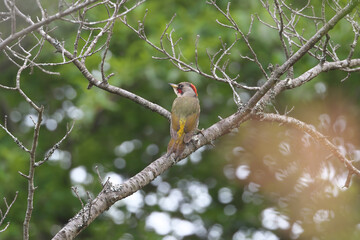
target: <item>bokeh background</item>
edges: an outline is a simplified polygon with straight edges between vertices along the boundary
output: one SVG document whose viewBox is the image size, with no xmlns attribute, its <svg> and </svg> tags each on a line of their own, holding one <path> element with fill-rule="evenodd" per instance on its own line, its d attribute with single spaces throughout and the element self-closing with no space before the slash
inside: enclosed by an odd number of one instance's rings
<svg viewBox="0 0 360 240">
<path fill-rule="evenodd" d="M 273 240 L 278 239 L 360 239 L 360 204 L 359 180 L 355 177 L 348 189 L 343 188 L 347 174 L 345 167 L 326 149 L 305 133 L 273 123 L 250 121 L 241 125 L 239 129 L 216 141 L 213 146 L 205 146 L 177 164 L 140 191 L 114 205 L 80 234 L 77 239 L 129 240 L 136 239 L 160 239 L 164 240 L 191 239 Z M 50 239 L 73 216 L 81 209 L 81 204 L 71 189 L 74 185 L 85 203 L 88 197 L 87 190 L 93 197 L 102 189 L 95 171 L 96 165 L 103 178 L 119 183 L 134 175 L 164 153 L 169 139 L 169 124 L 166 119 L 128 100 L 96 88 L 87 91 L 87 82 L 75 66 L 70 64 L 48 68 L 60 72 L 60 76 L 47 75 L 37 69 L 24 71 L 21 77 L 22 88 L 34 102 L 46 108 L 36 159 L 41 160 L 52 146 L 65 134 L 67 127 L 76 120 L 74 130 L 47 163 L 36 169 L 35 182 L 37 187 L 30 231 L 30 239 Z M 193 73 L 183 73 L 168 61 L 153 60 L 151 56 L 161 56 L 119 21 L 115 25 L 105 66 L 107 73 L 115 72 L 109 83 L 130 91 L 170 110 L 175 95 L 167 83 L 189 81 L 197 85 L 201 106 L 200 128 L 206 128 L 236 111 L 231 88 L 226 84 L 203 78 Z M 346 73 L 334 71 L 322 74 L 303 86 L 281 93 L 266 110 L 270 112 L 277 110 L 282 113 L 294 107 L 289 115 L 314 126 L 332 141 L 356 165 L 360 159 L 359 134 L 358 126 L 360 89 L 358 72 L 343 82 Z M 206 52 L 215 53 L 221 46 L 220 38 L 229 45 L 235 38 L 234 32 L 217 24 L 215 20 L 225 21 L 216 9 L 202 1 L 148 1 L 129 14 L 128 21 L 136 26 L 148 8 L 145 30 L 150 40 L 157 44 L 163 30 L 173 14 L 178 14 L 170 28 L 175 28 L 174 36 L 183 38 L 180 43 L 181 52 L 188 62 L 194 62 L 194 45 L 196 36 L 200 35 L 198 52 L 201 69 L 207 71 L 210 65 Z M 19 195 L 6 220 L 11 222 L 9 228 L 0 235 L 0 240 L 22 239 L 22 226 L 26 208 L 27 182 L 17 171 L 27 172 L 29 161 L 27 156 L 4 131 L 0 129 L 0 197 L 10 201 L 18 190 Z M 0 89 L 0 122 L 8 115 L 8 129 L 27 146 L 31 145 L 33 124 L 30 117 L 36 117 L 35 112 L 16 92 Z M 284 63 L 285 59 L 277 33 L 255 20 L 249 40 L 263 65 Z M 240 57 L 250 54 L 244 42 L 238 42 L 231 52 L 228 70 L 233 76 L 240 74 L 239 82 L 253 86 L 261 85 L 265 80 L 255 64 Z M 260 1 L 232 1 L 231 12 L 244 32 L 248 31 L 252 13 L 257 14 L 265 21 L 272 22 Z M 346 57 L 354 36 L 350 25 L 344 20 L 330 32 L 330 39 L 341 46 L 337 52 L 340 58 Z M 71 49 L 78 26 L 58 20 L 48 27 L 58 27 L 51 33 Z M 0 54 L 0 84 L 14 86 L 17 69 L 4 54 Z M 38 61 L 47 62 L 61 61 L 62 56 L 46 43 Z M 306 56 L 294 67 L 295 77 L 318 63 L 310 56 Z M 100 68 L 101 52 L 87 59 L 86 65 L 95 76 L 101 77 Z M 300 19 L 298 29 L 304 28 L 304 36 L 309 38 L 316 30 L 312 20 Z M 98 20 L 107 16 L 106 9 L 95 9 L 88 18 Z M 29 14 L 40 14 L 33 4 L 23 3 Z M 254 92 L 239 90 L 240 95 L 245 102 Z M 320 2 L 312 1 L 315 11 L 320 12 Z M 327 6 L 327 19 L 335 13 Z M 50 5 L 49 14 L 57 10 L 56 6 Z M 9 26 L 2 24 L 0 28 L 6 33 Z M 219 5 L 224 9 L 227 1 L 219 1 Z M 305 3 L 293 1 L 300 8 Z M 5 210 L 5 204 L 1 200 L 0 209 Z M 359 57 L 358 47 L 353 57 Z"/>
</svg>

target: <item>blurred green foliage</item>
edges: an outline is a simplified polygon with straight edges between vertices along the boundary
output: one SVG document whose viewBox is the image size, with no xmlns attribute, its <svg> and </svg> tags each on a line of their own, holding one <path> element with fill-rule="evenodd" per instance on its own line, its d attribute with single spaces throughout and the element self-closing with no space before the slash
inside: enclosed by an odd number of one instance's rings
<svg viewBox="0 0 360 240">
<path fill-rule="evenodd" d="M 359 182 L 356 178 L 348 190 L 342 188 L 346 173 L 345 168 L 315 141 L 295 130 L 269 123 L 247 122 L 238 131 L 218 140 L 215 147 L 204 147 L 172 168 L 136 194 L 116 204 L 81 233 L 77 239 L 167 239 L 360 239 Z M 48 68 L 61 76 L 45 74 L 38 69 L 24 71 L 21 77 L 22 90 L 35 102 L 45 107 L 45 118 L 40 134 L 37 160 L 41 160 L 52 146 L 63 137 L 68 126 L 75 120 L 74 130 L 49 162 L 36 169 L 35 182 L 37 186 L 30 231 L 31 239 L 50 239 L 82 206 L 70 188 L 75 185 L 83 201 L 87 201 L 86 190 L 94 197 L 101 189 L 96 172 L 96 165 L 103 177 L 111 176 L 111 180 L 122 181 L 134 175 L 166 151 L 169 135 L 169 124 L 166 119 L 128 100 L 96 88 L 87 91 L 87 81 L 73 64 Z M 116 73 L 108 82 L 145 98 L 170 110 L 174 95 L 167 83 L 171 82 L 190 81 L 197 85 L 201 106 L 200 128 L 206 128 L 236 111 L 229 85 L 204 78 L 192 73 L 181 72 L 168 61 L 154 60 L 151 56 L 162 56 L 118 20 L 115 25 L 106 64 L 106 73 Z M 340 82 L 347 74 L 340 72 L 323 73 L 305 86 L 281 94 L 273 104 L 281 113 L 295 105 L 291 115 L 317 127 L 336 144 L 345 149 L 347 156 L 354 160 L 359 160 L 358 124 L 360 87 L 355 73 L 344 82 Z M 210 64 L 206 51 L 214 54 L 221 46 L 220 38 L 229 45 L 235 40 L 234 32 L 217 24 L 215 20 L 226 22 L 225 18 L 213 7 L 202 1 L 147 1 L 127 15 L 128 22 L 135 26 L 148 8 L 145 28 L 148 38 L 158 45 L 162 32 L 174 13 L 178 14 L 169 30 L 174 29 L 173 37 L 182 39 L 179 46 L 185 59 L 194 63 L 195 36 L 200 35 L 198 50 L 200 68 L 209 72 Z M 22 238 L 22 226 L 26 208 L 27 182 L 17 171 L 28 172 L 29 158 L 2 129 L 0 135 L 0 196 L 11 202 L 17 190 L 19 195 L 6 220 L 11 222 L 9 227 L 0 237 L 6 240 Z M 27 146 L 31 145 L 33 129 L 29 116 L 36 114 L 18 93 L 0 88 L 0 118 L 2 123 L 6 114 L 9 130 Z M 266 70 L 268 64 L 281 64 L 286 60 L 276 30 L 269 29 L 255 18 L 249 40 Z M 252 86 L 262 83 L 264 79 L 256 64 L 240 57 L 250 54 L 244 42 L 239 41 L 231 51 L 229 73 L 233 76 L 240 74 L 239 82 Z M 262 20 L 274 24 L 259 1 L 232 1 L 231 13 L 246 34 L 251 21 L 251 15 L 258 14 Z M 351 26 L 343 21 L 330 32 L 331 39 L 341 46 L 337 52 L 340 58 L 346 57 L 353 38 Z M 77 25 L 56 21 L 48 27 L 58 26 L 51 33 L 71 49 L 76 35 Z M 0 57 L 1 84 L 14 86 L 17 69 L 2 53 Z M 60 62 L 62 57 L 47 42 L 38 59 L 42 62 Z M 100 76 L 101 51 L 86 60 L 86 66 L 96 76 Z M 295 77 L 317 64 L 311 56 L 306 56 L 294 67 Z M 297 27 L 304 30 L 304 37 L 310 37 L 317 30 L 312 20 L 300 19 Z M 105 9 L 97 8 L 87 18 L 96 20 L 108 17 Z M 327 20 L 334 14 L 330 7 L 326 9 Z M 253 93 L 240 90 L 243 98 L 249 97 Z M 226 9 L 227 1 L 218 1 L 220 8 Z M 319 10 L 320 2 L 313 1 L 315 11 Z M 0 209 L 5 210 L 5 203 L 0 201 Z M 293 2 L 300 8 L 305 3 Z M 28 8 L 35 15 L 38 9 Z M 360 57 L 357 50 L 353 57 Z"/>
</svg>

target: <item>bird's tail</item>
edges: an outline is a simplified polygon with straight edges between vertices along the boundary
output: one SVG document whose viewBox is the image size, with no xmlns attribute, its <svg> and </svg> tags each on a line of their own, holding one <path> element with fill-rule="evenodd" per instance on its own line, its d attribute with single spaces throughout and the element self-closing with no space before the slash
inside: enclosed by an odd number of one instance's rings
<svg viewBox="0 0 360 240">
<path fill-rule="evenodd" d="M 175 153 L 175 159 L 182 153 L 185 148 L 184 137 L 184 135 L 179 137 L 175 140 L 176 139 L 172 138 L 171 139 L 169 142 L 167 150 L 167 154 L 170 155 L 173 153 Z"/>
</svg>

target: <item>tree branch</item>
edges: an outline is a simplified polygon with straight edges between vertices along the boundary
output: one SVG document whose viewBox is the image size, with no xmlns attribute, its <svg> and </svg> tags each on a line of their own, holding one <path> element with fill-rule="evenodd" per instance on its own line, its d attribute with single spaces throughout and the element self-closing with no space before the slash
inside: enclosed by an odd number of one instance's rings
<svg viewBox="0 0 360 240">
<path fill-rule="evenodd" d="M 0 211 L 1 216 L 0 217 L 0 226 L 1 226 L 6 217 L 10 210 L 16 200 L 18 195 L 18 191 L 17 191 L 13 200 L 10 204 L 8 204 L 6 199 L 4 196 L 4 201 L 6 206 L 6 210 L 4 214 L 3 214 L 1 210 Z M 0 229 L 0 233 L 4 232 L 8 227 L 10 224 L 10 222 L 7 222 L 6 226 L 2 229 Z"/>
<path fill-rule="evenodd" d="M 320 74 L 320 73 L 325 72 L 332 70 L 334 70 L 351 71 L 351 67 L 352 68 L 360 66 L 360 59 L 356 59 L 346 60 L 348 59 L 340 61 L 320 63 L 314 67 L 304 73 L 298 77 L 293 79 L 290 79 L 285 86 L 288 89 L 297 87 L 311 80 Z M 357 68 L 353 70 L 360 71 L 360 69 L 358 68 Z"/>
<path fill-rule="evenodd" d="M 343 163 L 344 163 L 347 169 L 352 173 L 360 177 L 360 170 L 355 167 L 351 162 L 351 161 L 346 158 L 335 145 L 330 142 L 326 137 L 319 132 L 312 126 L 305 123 L 297 119 L 287 116 L 277 114 L 267 113 L 260 113 L 252 116 L 252 118 L 261 121 L 277 122 L 280 123 L 285 124 L 307 133 L 314 138 L 314 139 L 325 147 L 335 156 Z"/>
<path fill-rule="evenodd" d="M 233 29 L 241 35 L 246 45 L 250 51 L 253 57 L 254 61 L 258 66 L 261 71 L 267 80 L 269 77 L 264 69 L 262 65 L 258 59 L 257 55 L 253 49 L 248 39 L 248 38 L 242 31 L 239 27 L 236 22 L 232 17 L 230 13 L 230 1 L 227 6 L 226 12 L 225 12 L 217 5 L 215 0 L 208 0 L 207 3 L 214 6 L 229 22 L 231 25 L 222 24 L 217 20 L 218 21 L 216 22 L 225 27 L 229 27 L 229 28 Z"/>
<path fill-rule="evenodd" d="M 259 101 L 274 85 L 285 72 L 291 67 L 301 58 L 326 34 L 345 16 L 349 13 L 359 4 L 359 0 L 354 0 L 356 1 L 352 1 L 342 9 L 337 12 L 331 19 L 310 38 L 300 49 L 296 52 L 284 63 L 273 71 L 269 79 L 260 89 L 260 90 L 255 93 L 248 103 L 248 107 L 251 108 L 256 105 Z"/>
<path fill-rule="evenodd" d="M 50 16 L 46 18 L 41 21 L 35 23 L 33 22 L 26 28 L 18 32 L 12 34 L 8 37 L 2 41 L 0 43 L 0 51 L 2 50 L 13 41 L 28 34 L 33 31 L 37 30 L 43 26 L 48 24 L 55 20 L 59 19 L 87 6 L 99 0 L 87 0 L 77 5 L 73 5 L 65 10 L 54 15 Z M 15 5 L 14 8 L 16 8 L 16 11 L 18 11 L 17 7 Z"/>
<path fill-rule="evenodd" d="M 176 162 L 172 155 L 169 157 L 165 154 L 151 163 L 144 169 L 131 178 L 119 185 L 114 185 L 109 182 L 97 196 L 96 198 L 89 203 L 74 216 L 53 238 L 53 240 L 73 239 L 83 230 L 84 226 L 88 225 L 96 219 L 99 215 L 105 211 L 116 202 L 136 192 L 148 184 L 172 166 Z M 229 127 L 240 123 L 239 122 L 236 117 L 236 113 L 222 120 L 193 137 L 191 142 L 177 159 L 184 159 L 199 148 L 224 135 L 232 129 Z M 245 117 L 240 121 L 243 122 L 249 119 L 249 117 Z M 88 208 L 91 203 L 91 209 L 90 214 Z M 87 212 L 86 216 L 82 215 Z"/>
<path fill-rule="evenodd" d="M 20 148 L 27 152 L 30 152 L 30 150 L 25 147 L 23 143 L 16 138 L 7 128 L 7 127 L 1 124 L 0 125 L 0 126 L 14 141 Z"/>
<path fill-rule="evenodd" d="M 173 40 L 172 35 L 172 30 L 167 39 L 169 42 L 171 48 L 171 52 L 167 51 L 164 46 L 163 42 L 163 38 L 170 25 L 174 19 L 175 15 L 174 15 L 166 26 L 160 38 L 160 42 L 158 46 L 149 40 L 146 35 L 144 31 L 144 25 L 145 24 L 141 23 L 141 28 L 137 29 L 128 23 L 126 17 L 120 19 L 124 24 L 138 35 L 140 39 L 143 39 L 146 43 L 166 57 L 157 57 L 153 56 L 154 59 L 161 60 L 170 60 L 173 65 L 182 71 L 187 72 L 194 72 L 198 74 L 207 78 L 215 80 L 221 82 L 227 83 L 231 82 L 231 86 L 232 85 L 238 88 L 242 88 L 248 90 L 258 90 L 258 87 L 247 86 L 243 84 L 236 82 L 238 75 L 234 78 L 228 78 L 224 77 L 222 78 L 213 73 L 217 70 L 217 69 L 214 63 L 216 56 L 222 51 L 226 51 L 223 49 L 221 49 L 215 54 L 211 57 L 209 54 L 210 65 L 210 69 L 211 73 L 203 72 L 200 68 L 196 59 L 198 54 L 197 50 L 198 40 L 198 35 L 195 41 L 195 67 L 190 63 L 181 60 L 181 53 L 178 57 L 175 51 L 175 47 L 181 38 L 176 41 Z M 219 62 L 227 53 L 219 55 Z M 238 40 L 237 38 L 233 44 Z"/>
<path fill-rule="evenodd" d="M 59 52 L 63 53 L 66 58 L 70 59 L 73 64 L 78 68 L 83 75 L 89 82 L 89 83 L 98 87 L 104 90 L 118 95 L 131 100 L 141 105 L 146 108 L 158 113 L 163 116 L 169 120 L 170 118 L 170 112 L 160 106 L 149 101 L 139 96 L 124 89 L 117 87 L 111 85 L 106 82 L 101 81 L 96 79 L 90 72 L 86 67 L 85 63 L 76 58 L 61 44 L 60 45 L 58 40 L 52 37 L 42 29 L 40 28 L 37 30 L 43 38 L 47 41 Z M 21 17 L 30 24 L 34 24 L 32 20 L 27 16 L 19 12 L 18 13 Z"/>
<path fill-rule="evenodd" d="M 340 70 L 348 72 L 351 68 L 355 70 L 360 71 L 359 67 L 355 69 L 353 67 L 360 66 L 360 59 L 353 59 L 349 61 L 347 59 L 341 61 L 320 63 L 314 67 L 310 69 L 298 77 L 293 79 L 287 79 L 283 81 L 278 82 L 272 89 L 271 94 L 270 92 L 265 95 L 258 104 L 260 106 L 264 106 L 270 101 L 277 95 L 283 91 L 288 89 L 292 89 L 300 86 L 310 81 L 323 72 L 326 72 L 332 70 Z"/>
<path fill-rule="evenodd" d="M 47 153 L 44 158 L 44 159 L 35 163 L 34 166 L 37 167 L 41 165 L 47 161 L 49 160 L 49 159 L 55 151 L 56 150 L 58 149 L 61 144 L 69 135 L 73 129 L 73 128 L 75 124 L 75 120 L 64 136 L 60 141 L 55 144 L 54 145 Z"/>
<path fill-rule="evenodd" d="M 40 130 L 43 114 L 44 108 L 43 105 L 38 113 L 38 118 L 36 124 L 34 128 L 34 133 L 32 145 L 30 152 L 30 158 L 29 171 L 27 176 L 28 180 L 28 188 L 27 207 L 24 221 L 23 226 L 23 239 L 28 240 L 29 238 L 29 230 L 31 215 L 32 215 L 34 198 L 34 194 L 36 187 L 34 186 L 35 164 L 36 156 L 36 152 Z"/>
</svg>

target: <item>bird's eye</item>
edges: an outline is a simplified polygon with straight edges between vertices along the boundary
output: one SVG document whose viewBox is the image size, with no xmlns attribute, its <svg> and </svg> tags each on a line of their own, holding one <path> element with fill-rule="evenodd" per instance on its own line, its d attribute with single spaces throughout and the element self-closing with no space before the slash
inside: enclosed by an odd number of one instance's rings
<svg viewBox="0 0 360 240">
<path fill-rule="evenodd" d="M 183 85 L 181 84 L 179 84 L 177 88 L 177 92 L 180 94 L 183 94 L 183 90 L 181 89 L 183 89 Z"/>
</svg>

